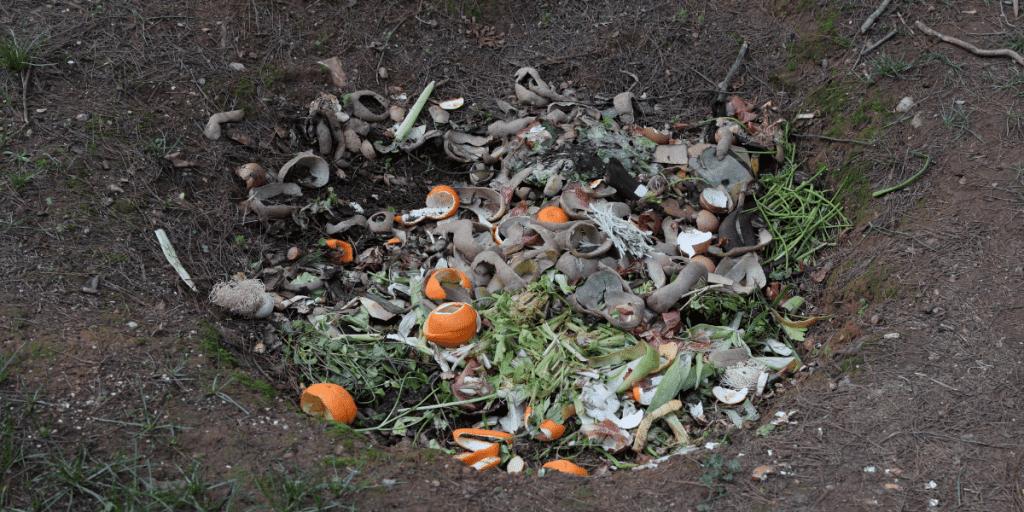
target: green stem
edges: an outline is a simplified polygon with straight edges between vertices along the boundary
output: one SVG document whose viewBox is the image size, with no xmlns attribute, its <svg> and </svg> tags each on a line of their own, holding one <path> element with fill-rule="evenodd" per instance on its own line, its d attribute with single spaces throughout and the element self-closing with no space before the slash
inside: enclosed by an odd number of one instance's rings
<svg viewBox="0 0 1024 512">
<path fill-rule="evenodd" d="M 416 407 L 400 409 L 397 412 L 432 410 L 433 409 L 444 408 L 488 400 L 498 397 L 498 393 L 494 393 L 485 396 L 459 401 L 420 407 Z"/>
<path fill-rule="evenodd" d="M 396 142 L 403 142 L 411 129 L 433 90 L 435 83 L 433 80 L 425 88 L 417 100 L 400 126 L 395 135 Z"/>
<path fill-rule="evenodd" d="M 915 152 L 910 152 L 910 154 L 921 158 L 925 158 L 925 163 L 921 170 L 902 183 L 898 185 L 885 189 L 873 192 L 872 197 L 876 198 L 889 193 L 902 189 L 920 178 L 926 171 L 929 168 L 931 157 L 927 155 Z"/>
</svg>

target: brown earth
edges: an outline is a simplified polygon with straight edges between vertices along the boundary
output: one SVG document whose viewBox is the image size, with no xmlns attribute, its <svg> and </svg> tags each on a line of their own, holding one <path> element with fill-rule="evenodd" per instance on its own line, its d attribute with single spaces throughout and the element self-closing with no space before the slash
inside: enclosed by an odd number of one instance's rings
<svg viewBox="0 0 1024 512">
<path fill-rule="evenodd" d="M 1011 59 L 980 57 L 921 33 L 915 21 L 987 48 L 1023 48 L 1024 35 L 1011 5 L 985 1 L 896 3 L 862 36 L 858 30 L 877 2 L 537 2 L 181 1 L 161 3 L 11 0 L 0 6 L 1 31 L 34 48 L 31 71 L 1 70 L 0 326 L 0 429 L 0 508 L 6 510 L 193 509 L 308 510 L 320 505 L 371 510 L 579 510 L 1021 510 L 1024 451 L 1017 419 L 1024 350 L 1022 204 L 1022 75 Z M 441 452 L 354 434 L 301 415 L 296 405 L 300 383 L 279 352 L 253 353 L 265 324 L 231 318 L 205 298 L 212 284 L 292 245 L 314 247 L 322 232 L 270 231 L 237 211 L 246 191 L 232 170 L 250 160 L 277 168 L 299 148 L 273 138 L 274 128 L 303 117 L 306 103 L 332 86 L 316 61 L 339 56 L 349 83 L 341 92 L 399 86 L 412 96 L 435 79 L 438 97 L 466 97 L 458 123 L 487 123 L 498 98 L 511 101 L 512 72 L 533 65 L 552 83 L 565 82 L 596 103 L 628 89 L 645 96 L 643 123 L 707 119 L 714 89 L 732 64 L 742 39 L 751 50 L 731 89 L 757 104 L 771 100 L 790 118 L 812 112 L 814 119 L 795 122 L 798 148 L 808 170 L 827 165 L 829 183 L 844 186 L 847 211 L 856 224 L 795 283 L 827 319 L 813 328 L 803 349 L 809 367 L 762 404 L 762 417 L 793 410 L 796 423 L 760 436 L 756 430 L 728 431 L 726 446 L 671 459 L 652 470 L 589 478 L 470 472 Z M 465 170 L 445 167 L 406 158 L 354 161 L 346 179 L 331 178 L 335 193 L 370 210 L 417 206 L 429 188 Z M 236 108 L 247 111 L 239 129 L 255 140 L 251 146 L 202 138 L 209 113 Z M 166 229 L 201 292 L 190 291 L 165 261 L 153 231 Z M 122 490 L 193 484 L 197 485 L 164 506 Z M 869 192 L 901 183 L 927 164 L 929 168 L 917 182 L 877 199 Z M 177 169 L 162 157 L 176 149 L 196 166 Z M 764 463 L 775 469 L 764 482 L 750 481 L 751 470 Z M 898 34 L 872 53 L 859 53 L 892 30 Z M 101 276 L 98 295 L 79 292 L 96 275 Z M 893 110 L 904 95 L 916 102 L 906 114 Z M 735 459 L 735 471 L 717 468 Z"/>
</svg>

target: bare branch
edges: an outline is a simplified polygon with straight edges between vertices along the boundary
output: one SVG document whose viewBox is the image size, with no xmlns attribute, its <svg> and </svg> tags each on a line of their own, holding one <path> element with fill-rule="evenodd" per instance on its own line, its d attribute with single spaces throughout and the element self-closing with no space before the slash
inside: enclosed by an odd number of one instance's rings
<svg viewBox="0 0 1024 512">
<path fill-rule="evenodd" d="M 1024 66 L 1024 56 L 1010 49 L 1003 49 L 989 50 L 981 49 L 971 44 L 954 37 L 942 34 L 924 25 L 921 21 L 917 21 L 916 26 L 924 32 L 940 40 L 960 47 L 980 56 L 987 57 L 1009 57 L 1016 61 L 1020 65 Z"/>
</svg>

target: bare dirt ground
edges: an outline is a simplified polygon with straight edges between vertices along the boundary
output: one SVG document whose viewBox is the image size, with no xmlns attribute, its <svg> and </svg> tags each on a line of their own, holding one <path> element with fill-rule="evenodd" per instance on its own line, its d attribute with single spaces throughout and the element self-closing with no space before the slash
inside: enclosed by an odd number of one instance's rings
<svg viewBox="0 0 1024 512">
<path fill-rule="evenodd" d="M 2 35 L 33 51 L 28 70 L 0 69 L 0 406 L 0 509 L 7 510 L 314 510 L 320 508 L 435 510 L 1016 510 L 1024 508 L 1019 392 L 1024 352 L 1022 207 L 1024 200 L 1020 66 L 1007 57 L 981 57 L 922 33 L 915 21 L 986 48 L 1024 49 L 1024 32 L 1010 2 L 896 2 L 862 35 L 858 29 L 878 4 L 870 1 L 674 2 L 295 1 L 151 2 L 72 0 L 47 3 L 13 0 L 0 5 Z M 471 472 L 442 453 L 405 443 L 392 446 L 307 417 L 297 409 L 300 381 L 279 352 L 253 353 L 265 325 L 232 317 L 206 300 L 212 284 L 236 272 L 250 271 L 274 251 L 317 243 L 320 232 L 273 233 L 237 210 L 246 190 L 232 170 L 254 159 L 276 168 L 295 151 L 274 138 L 274 127 L 304 116 L 305 105 L 320 93 L 399 87 L 414 95 L 431 79 L 439 82 L 437 97 L 466 97 L 462 121 L 484 123 L 498 98 L 511 101 L 512 72 L 533 65 L 552 82 L 566 82 L 595 102 L 628 89 L 641 96 L 645 123 L 706 119 L 716 86 L 734 61 L 741 40 L 751 49 L 731 87 L 752 102 L 774 101 L 788 117 L 813 112 L 813 119 L 795 122 L 798 148 L 808 170 L 827 165 L 829 183 L 845 186 L 844 202 L 855 225 L 796 282 L 828 320 L 815 326 L 801 353 L 809 366 L 764 405 L 763 417 L 791 410 L 796 423 L 771 431 L 735 430 L 725 446 L 671 459 L 655 469 L 588 478 Z M 346 179 L 331 178 L 336 193 L 371 210 L 420 204 L 429 187 L 451 179 L 444 168 L 425 173 L 420 161 L 399 158 L 393 161 L 355 159 Z M 211 112 L 243 108 L 249 144 L 203 139 L 202 130 Z M 153 234 L 165 228 L 200 288 L 191 292 L 168 265 Z M 316 61 L 339 56 L 349 84 L 338 91 Z M 901 183 L 927 165 L 923 178 L 876 199 L 870 192 Z M 178 169 L 162 157 L 176 150 L 196 166 Z M 751 481 L 751 470 L 766 463 L 775 469 L 765 482 Z M 892 31 L 896 34 L 873 52 L 860 52 Z M 905 95 L 915 102 L 906 113 L 894 110 Z M 100 275 L 98 294 L 79 291 Z"/>
</svg>

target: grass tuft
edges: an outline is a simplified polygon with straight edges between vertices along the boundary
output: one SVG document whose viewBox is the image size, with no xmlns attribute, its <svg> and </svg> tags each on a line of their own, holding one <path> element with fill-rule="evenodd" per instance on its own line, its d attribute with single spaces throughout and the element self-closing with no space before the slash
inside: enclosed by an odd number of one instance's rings
<svg viewBox="0 0 1024 512">
<path fill-rule="evenodd" d="M 33 57 L 44 39 L 38 36 L 25 44 L 19 42 L 13 31 L 10 31 L 10 37 L 4 35 L 0 41 L 0 66 L 10 71 L 18 73 L 28 70 L 32 63 Z"/>
<path fill-rule="evenodd" d="M 872 69 L 868 79 L 869 82 L 873 82 L 879 77 L 888 77 L 898 79 L 908 79 L 904 74 L 915 66 L 915 61 L 911 60 L 907 60 L 905 55 L 895 57 L 889 54 L 884 53 L 875 59 L 869 60 L 869 65 Z"/>
</svg>

